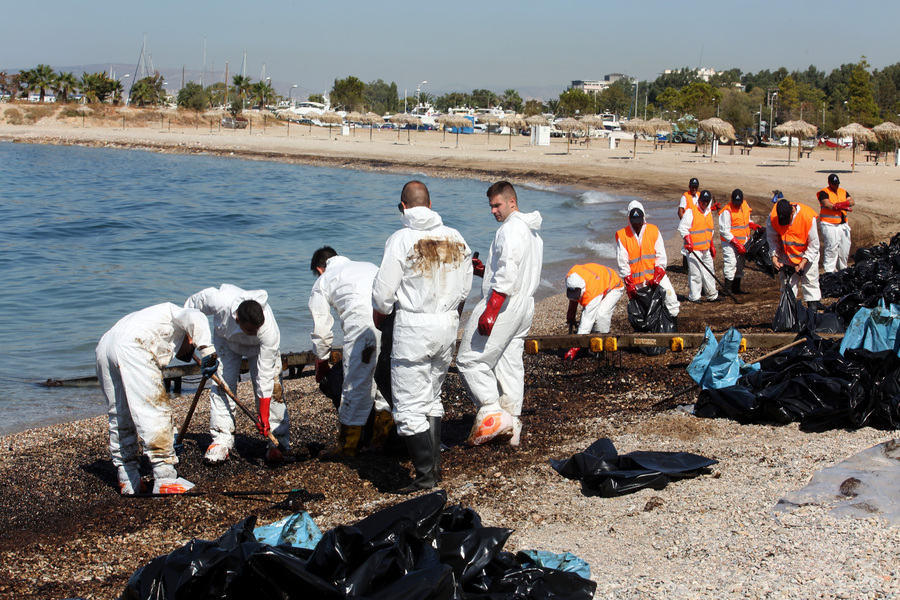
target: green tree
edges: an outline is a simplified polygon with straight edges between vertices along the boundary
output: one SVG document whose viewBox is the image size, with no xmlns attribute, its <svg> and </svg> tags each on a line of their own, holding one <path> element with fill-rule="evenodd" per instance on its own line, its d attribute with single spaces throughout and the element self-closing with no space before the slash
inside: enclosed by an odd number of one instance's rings
<svg viewBox="0 0 900 600">
<path fill-rule="evenodd" d="M 393 82 L 389 85 L 380 78 L 365 85 L 363 96 L 367 109 L 379 114 L 383 114 L 396 111 L 399 103 L 396 84 Z M 423 102 L 427 102 L 428 94 L 421 94 L 425 98 Z"/>
<path fill-rule="evenodd" d="M 575 88 L 571 88 L 559 94 L 559 106 L 562 112 L 566 116 L 574 116 L 577 114 L 586 114 L 589 109 L 593 106 L 594 102 L 592 96 L 588 93 L 581 89 Z"/>
<path fill-rule="evenodd" d="M 882 117 L 886 120 L 894 120 L 900 111 L 900 63 L 896 63 L 881 70 L 875 70 L 872 75 L 872 81 L 874 89 L 875 100 L 881 112 Z"/>
<path fill-rule="evenodd" d="M 619 80 L 611 85 L 601 92 L 598 98 L 598 107 L 600 111 L 612 113 L 618 115 L 624 114 L 630 105 L 631 101 L 630 95 L 626 90 L 627 81 Z"/>
<path fill-rule="evenodd" d="M 539 100 L 534 99 L 530 99 L 525 102 L 524 107 L 524 111 L 523 113 L 526 118 L 530 116 L 543 114 L 544 110 L 544 104 Z"/>
<path fill-rule="evenodd" d="M 506 89 L 501 96 L 501 105 L 506 110 L 511 110 L 517 113 L 522 112 L 523 101 L 517 90 L 513 89 Z"/>
<path fill-rule="evenodd" d="M 438 110 L 442 112 L 445 112 L 451 108 L 466 108 L 470 106 L 471 99 L 468 94 L 460 92 L 451 92 L 438 97 L 435 101 L 435 105 Z"/>
<path fill-rule="evenodd" d="M 335 109 L 339 108 L 350 111 L 363 111 L 365 104 L 364 95 L 365 85 L 361 80 L 354 76 L 349 76 L 344 79 L 335 79 L 333 88 L 330 94 L 331 103 Z"/>
<path fill-rule="evenodd" d="M 55 83 L 53 88 L 58 102 L 64 104 L 69 102 L 69 95 L 75 93 L 78 89 L 78 81 L 72 72 L 64 72 L 60 71 L 55 78 Z"/>
<path fill-rule="evenodd" d="M 657 95 L 656 100 L 657 104 L 664 110 L 676 113 L 681 113 L 683 109 L 681 102 L 681 98 L 677 90 L 673 87 L 668 87 L 661 93 Z"/>
<path fill-rule="evenodd" d="M 163 86 L 165 82 L 163 76 L 157 71 L 152 76 L 148 76 L 135 81 L 130 90 L 130 98 L 129 102 L 139 107 L 154 106 L 160 105 L 165 94 Z"/>
<path fill-rule="evenodd" d="M 709 84 L 701 81 L 695 81 L 679 91 L 680 103 L 685 111 L 693 115 L 697 120 L 701 120 L 714 116 L 716 104 L 721 101 L 722 95 L 720 91 Z"/>
<path fill-rule="evenodd" d="M 321 94 L 310 94 L 308 97 L 308 101 L 311 102 L 315 102 L 323 104 L 325 103 L 325 99 L 323 95 Z"/>
<path fill-rule="evenodd" d="M 274 98 L 275 94 L 274 90 L 268 81 L 260 81 L 250 85 L 250 93 L 252 101 L 254 104 L 259 106 L 260 110 L 264 110 L 269 102 Z"/>
<path fill-rule="evenodd" d="M 205 89 L 199 83 L 193 82 L 189 82 L 178 92 L 177 99 L 177 105 L 181 107 L 188 108 L 198 111 L 206 110 L 209 106 L 209 97 Z"/>
<path fill-rule="evenodd" d="M 241 101 L 240 106 L 241 111 L 245 107 L 246 101 L 250 91 L 252 83 L 252 78 L 248 76 L 238 75 L 234 75 L 232 79 L 232 83 Z"/>
<path fill-rule="evenodd" d="M 560 108 L 560 102 L 559 98 L 552 98 L 547 101 L 546 106 L 547 112 L 553 115 L 559 114 Z"/>
<path fill-rule="evenodd" d="M 56 75 L 51 67 L 45 64 L 39 64 L 34 69 L 28 70 L 23 72 L 23 80 L 30 92 L 35 92 L 39 94 L 39 102 L 44 103 L 46 92 L 52 89 L 55 83 Z"/>
<path fill-rule="evenodd" d="M 849 98 L 847 107 L 851 117 L 862 124 L 868 126 L 872 126 L 878 123 L 878 108 L 875 102 L 873 88 L 868 70 L 869 65 L 864 55 L 853 68 L 848 85 Z"/>
<path fill-rule="evenodd" d="M 485 89 L 475 89 L 470 95 L 470 102 L 473 107 L 478 108 L 492 108 L 498 104 L 498 96 L 492 91 Z"/>
<path fill-rule="evenodd" d="M 81 81 L 81 89 L 87 101 L 101 103 L 105 102 L 112 97 L 117 89 L 121 95 L 122 86 L 120 82 L 109 77 L 106 73 L 101 71 L 93 74 L 84 72 Z"/>
</svg>

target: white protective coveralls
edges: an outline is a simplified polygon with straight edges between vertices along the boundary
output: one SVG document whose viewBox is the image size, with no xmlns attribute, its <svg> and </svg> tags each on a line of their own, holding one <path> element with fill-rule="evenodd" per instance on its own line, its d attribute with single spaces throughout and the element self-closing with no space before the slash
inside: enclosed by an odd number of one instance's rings
<svg viewBox="0 0 900 600">
<path fill-rule="evenodd" d="M 543 242 L 538 233 L 543 219 L 538 211 L 527 213 L 516 211 L 509 214 L 497 230 L 486 260 L 482 286 L 482 298 L 473 310 L 466 326 L 456 360 L 462 381 L 479 414 L 494 413 L 502 409 L 511 415 L 517 433 L 521 428 L 520 420 L 524 396 L 524 339 L 531 327 L 534 311 L 534 294 L 539 284 L 543 258 Z M 478 332 L 478 322 L 485 309 L 492 290 L 507 295 L 489 337 Z"/>
<path fill-rule="evenodd" d="M 739 254 L 731 242 L 735 237 L 732 231 L 732 214 L 730 210 L 723 209 L 719 214 L 719 230 L 722 241 L 723 273 L 726 280 L 742 279 L 746 261 L 745 255 Z"/>
<path fill-rule="evenodd" d="M 701 251 L 696 249 L 687 255 L 689 271 L 689 293 L 688 300 L 692 302 L 699 302 L 704 291 L 708 301 L 714 301 L 719 297 L 714 276 L 714 264 L 712 254 L 712 246 L 715 241 L 715 231 L 712 231 L 709 248 Z M 694 210 L 687 210 L 681 219 L 678 229 L 679 235 L 682 239 L 690 234 L 694 218 Z M 699 203 L 695 205 L 698 211 L 702 211 L 704 216 L 709 216 L 711 212 L 711 206 L 708 204 L 704 212 Z M 703 265 L 699 264 L 702 260 Z"/>
<path fill-rule="evenodd" d="M 820 243 L 817 224 L 818 219 L 814 218 L 807 234 L 807 246 L 802 255 L 808 262 L 806 270 L 801 273 L 792 274 L 789 282 L 785 282 L 791 287 L 793 294 L 798 297 L 798 287 L 802 289 L 804 302 L 821 301 L 821 293 L 819 283 L 819 271 L 818 267 Z M 766 224 L 766 231 L 771 257 L 776 257 L 784 265 L 792 264 L 783 250 L 781 237 L 772 225 L 772 218 L 770 214 Z M 796 219 L 799 211 L 799 206 L 793 204 L 792 222 Z M 784 279 L 786 276 L 779 274 L 780 279 Z"/>
<path fill-rule="evenodd" d="M 231 390 L 236 393 L 242 358 L 247 357 L 258 409 L 259 398 L 271 398 L 269 413 L 269 423 L 272 433 L 286 451 L 289 447 L 289 420 L 282 392 L 273 395 L 276 381 L 281 376 L 280 332 L 271 308 L 267 303 L 267 292 L 263 290 L 246 290 L 230 284 L 222 284 L 218 289 L 213 287 L 207 288 L 189 297 L 185 303 L 185 308 L 195 308 L 213 317 L 214 325 L 213 341 L 220 363 L 218 375 Z M 210 391 L 210 431 L 214 444 L 222 445 L 229 450 L 233 447 L 236 404 L 215 384 Z M 254 300 L 262 306 L 265 321 L 255 336 L 249 336 L 242 331 L 235 318 L 238 306 L 245 300 Z M 269 441 L 270 448 L 275 446 Z"/>
<path fill-rule="evenodd" d="M 680 304 L 673 286 L 666 274 L 659 284 L 666 292 L 665 305 L 670 315 L 675 318 L 680 312 Z M 616 245 L 618 273 L 623 280 L 631 274 L 631 269 L 628 252 L 620 239 Z M 654 244 L 654 249 L 656 257 L 655 264 L 663 269 L 667 268 L 667 256 L 661 232 Z M 638 208 L 646 216 L 646 212 L 642 204 L 635 199 L 627 207 L 626 215 L 631 213 L 634 208 Z M 642 242 L 647 229 L 645 225 L 637 235 L 638 242 Z M 645 287 L 646 282 L 635 283 L 637 288 Z M 630 221 L 627 226 L 631 227 Z"/>
<path fill-rule="evenodd" d="M 197 348 L 207 347 L 211 354 L 211 337 L 207 318 L 198 310 L 184 309 L 172 303 L 163 303 L 126 315 L 103 335 L 96 349 L 96 372 L 104 395 L 108 403 L 109 445 L 113 463 L 117 467 L 119 485 L 123 494 L 135 494 L 140 488 L 138 438 L 142 439 L 144 454 L 149 458 L 157 489 L 162 481 L 174 481 L 177 477 L 175 466 L 179 462 L 174 450 L 174 429 L 172 403 L 163 385 L 162 369 L 169 364 L 187 335 Z"/>
<path fill-rule="evenodd" d="M 459 232 L 443 225 L 440 215 L 425 206 L 406 208 L 401 219 L 404 228 L 394 233 L 386 242 L 383 260 L 373 284 L 372 307 L 383 314 L 389 314 L 396 304 L 391 361 L 391 387 L 394 401 L 393 417 L 401 436 L 411 436 L 431 430 L 427 417 L 443 417 L 443 407 L 440 400 L 441 387 L 453 355 L 459 322 L 458 307 L 467 297 L 472 285 L 471 251 Z"/>
<path fill-rule="evenodd" d="M 616 306 L 624 291 L 624 287 L 620 282 L 619 287 L 611 288 L 604 294 L 599 295 L 594 298 L 582 309 L 580 322 L 576 333 L 580 335 L 591 333 L 609 333 L 611 326 L 611 319 Z M 576 273 L 571 273 L 566 280 L 567 287 L 583 290 L 587 289 L 587 284 L 581 276 Z"/>
<path fill-rule="evenodd" d="M 332 307 L 336 310 L 341 321 L 343 336 L 342 362 L 344 375 L 339 417 L 341 423 L 348 426 L 365 426 L 374 404 L 377 411 L 389 411 L 390 407 L 378 390 L 373 378 L 380 348 L 381 332 L 374 327 L 372 311 L 372 286 L 379 267 L 370 263 L 353 261 L 343 256 L 333 256 L 327 260 L 325 270 L 316 280 L 312 288 L 308 304 L 314 326 L 311 336 L 315 354 L 319 360 L 328 360 L 332 348 L 334 320 L 331 313 Z"/>
</svg>

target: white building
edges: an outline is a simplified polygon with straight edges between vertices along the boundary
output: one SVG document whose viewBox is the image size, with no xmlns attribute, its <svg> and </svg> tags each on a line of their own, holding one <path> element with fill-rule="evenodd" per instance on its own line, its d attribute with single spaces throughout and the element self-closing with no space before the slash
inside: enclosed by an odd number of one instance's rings
<svg viewBox="0 0 900 600">
<path fill-rule="evenodd" d="M 708 83 L 711 77 L 717 74 L 718 72 L 711 68 L 700 68 L 692 70 L 697 76 L 697 77 Z M 668 69 L 663 72 L 664 75 L 668 75 L 676 73 L 682 70 L 680 69 Z"/>
<path fill-rule="evenodd" d="M 615 73 L 605 75 L 603 80 L 572 80 L 569 89 L 579 89 L 585 92 L 593 94 L 598 94 L 604 91 L 613 83 L 621 79 L 630 80 L 627 75 L 619 73 Z"/>
</svg>

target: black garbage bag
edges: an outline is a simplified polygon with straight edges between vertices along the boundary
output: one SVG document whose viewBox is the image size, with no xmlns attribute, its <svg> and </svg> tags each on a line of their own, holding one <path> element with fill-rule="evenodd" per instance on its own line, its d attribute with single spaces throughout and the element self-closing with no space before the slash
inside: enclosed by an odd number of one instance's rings
<svg viewBox="0 0 900 600">
<path fill-rule="evenodd" d="M 675 322 L 665 305 L 666 291 L 660 286 L 645 286 L 638 289 L 634 298 L 629 300 L 627 307 L 628 320 L 636 332 L 657 333 L 670 333 L 675 332 Z M 669 350 L 664 347 L 642 347 L 638 350 L 649 356 L 661 355 Z"/>
<path fill-rule="evenodd" d="M 744 256 L 746 262 L 751 262 L 756 264 L 759 270 L 773 278 L 775 277 L 776 270 L 771 260 L 765 227 L 760 227 L 752 233 L 750 238 L 745 245 L 746 252 Z"/>
<path fill-rule="evenodd" d="M 454 600 L 466 598 L 493 600 L 558 599 L 587 600 L 592 598 L 597 584 L 574 573 L 534 565 L 502 550 L 511 530 L 483 527 L 476 512 L 460 507 L 446 508 L 446 493 L 438 490 L 372 514 L 353 525 L 341 525 L 324 534 L 314 550 L 257 543 L 252 533 L 256 518 L 252 516 L 237 524 L 216 541 L 193 540 L 168 555 L 156 558 L 133 575 L 121 597 L 131 600 L 174 600 L 184 598 L 251 598 L 258 600 L 297 598 L 361 598 L 391 600 Z"/>
<path fill-rule="evenodd" d="M 334 364 L 319 384 L 320 391 L 327 397 L 331 399 L 335 408 L 339 409 L 342 397 L 342 390 L 344 378 L 342 359 Z"/>
<path fill-rule="evenodd" d="M 719 462 L 698 455 L 682 452 L 655 452 L 637 451 L 619 456 L 611 440 L 604 438 L 595 442 L 585 450 L 563 461 L 550 459 L 551 467 L 568 479 L 580 479 L 582 483 L 582 493 L 589 496 L 615 497 L 631 493 L 645 488 L 662 489 L 671 481 L 692 477 L 707 472 L 708 467 Z"/>
<path fill-rule="evenodd" d="M 797 301 L 790 285 L 783 285 L 781 297 L 774 316 L 772 327 L 773 331 L 780 332 L 798 332 L 797 305 Z"/>
<path fill-rule="evenodd" d="M 756 394 L 744 385 L 737 384 L 729 387 L 715 389 L 711 388 L 702 390 L 694 406 L 694 414 L 699 417 L 710 418 L 728 418 L 741 423 L 752 423 L 764 419 L 764 413 Z"/>
</svg>

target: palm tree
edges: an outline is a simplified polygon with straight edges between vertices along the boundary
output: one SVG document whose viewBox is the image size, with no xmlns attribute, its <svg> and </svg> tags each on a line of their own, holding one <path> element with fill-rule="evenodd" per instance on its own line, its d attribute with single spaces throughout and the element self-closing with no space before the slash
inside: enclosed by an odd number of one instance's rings
<svg viewBox="0 0 900 600">
<path fill-rule="evenodd" d="M 252 100 L 259 105 L 260 110 L 264 110 L 268 100 L 274 96 L 274 90 L 268 82 L 269 81 L 260 81 L 251 85 L 250 89 L 252 96 Z"/>
<path fill-rule="evenodd" d="M 23 75 L 29 90 L 38 92 L 40 104 L 44 102 L 46 90 L 54 87 L 56 76 L 50 65 L 40 64 L 33 69 L 24 72 Z"/>
<path fill-rule="evenodd" d="M 68 96 L 78 90 L 78 82 L 73 73 L 60 71 L 57 75 L 53 89 L 56 94 L 57 102 L 64 104 L 68 102 Z"/>
<path fill-rule="evenodd" d="M 251 86 L 251 78 L 248 76 L 238 75 L 234 75 L 232 81 L 235 88 L 242 101 L 241 108 L 242 110 L 244 107 L 244 102 Z"/>
</svg>

